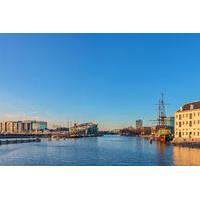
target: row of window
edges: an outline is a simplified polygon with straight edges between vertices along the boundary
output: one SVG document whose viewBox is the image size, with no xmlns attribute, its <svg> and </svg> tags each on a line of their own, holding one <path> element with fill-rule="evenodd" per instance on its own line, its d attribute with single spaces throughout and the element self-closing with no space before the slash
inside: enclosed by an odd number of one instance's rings
<svg viewBox="0 0 200 200">
<path fill-rule="evenodd" d="M 189 116 L 189 119 L 192 119 L 192 117 L 196 117 L 196 116 L 200 117 L 200 112 L 196 113 L 195 111 L 194 113 L 180 114 L 178 115 L 177 113 L 176 118 L 177 119 L 181 120 L 183 118 L 188 118 Z"/>
<path fill-rule="evenodd" d="M 200 125 L 200 120 L 194 121 L 196 120 L 192 121 L 188 121 L 184 122 L 185 121 L 181 122 L 176 122 L 176 126 L 180 126 L 179 127 L 186 125 L 190 125 L 188 126 L 192 127 L 192 125 L 196 125 L 196 124 Z"/>
<path fill-rule="evenodd" d="M 176 136 L 180 136 L 178 137 L 185 136 L 200 136 L 200 132 L 195 133 L 194 131 L 193 133 L 191 132 L 187 133 L 189 132 L 176 132 Z"/>
<path fill-rule="evenodd" d="M 176 131 L 180 131 L 178 130 L 183 131 L 192 131 L 192 130 L 195 131 L 197 130 L 200 131 L 199 127 L 198 129 L 193 128 L 195 129 L 191 129 L 193 130 L 189 129 L 185 128 L 187 129 L 183 129 L 179 130 L 181 129 L 176 129 Z"/>
</svg>

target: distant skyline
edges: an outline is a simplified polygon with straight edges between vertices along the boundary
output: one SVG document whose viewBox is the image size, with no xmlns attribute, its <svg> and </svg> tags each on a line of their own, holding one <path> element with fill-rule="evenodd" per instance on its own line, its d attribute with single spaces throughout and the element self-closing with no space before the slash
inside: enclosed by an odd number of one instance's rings
<svg viewBox="0 0 200 200">
<path fill-rule="evenodd" d="M 157 117 L 157 104 L 161 93 L 163 92 L 165 96 L 165 101 L 170 104 L 167 108 L 167 115 L 172 116 L 177 109 L 183 104 L 187 102 L 196 101 L 200 100 L 199 86 L 200 62 L 200 34 L 0 34 L 0 120 L 34 119 L 45 120 L 49 121 L 51 125 L 58 124 L 67 125 L 67 121 L 76 121 L 80 123 L 90 121 L 99 123 L 100 128 L 107 129 L 120 128 L 134 125 L 136 119 L 143 119 L 145 125 L 151 125 L 153 120 Z"/>
</svg>

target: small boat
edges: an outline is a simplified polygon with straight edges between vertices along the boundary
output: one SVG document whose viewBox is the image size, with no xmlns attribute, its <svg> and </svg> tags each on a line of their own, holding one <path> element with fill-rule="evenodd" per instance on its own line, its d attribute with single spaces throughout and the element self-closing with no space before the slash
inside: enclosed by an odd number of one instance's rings
<svg viewBox="0 0 200 200">
<path fill-rule="evenodd" d="M 42 139 L 38 138 L 37 137 L 36 142 L 41 142 L 41 140 Z"/>
</svg>

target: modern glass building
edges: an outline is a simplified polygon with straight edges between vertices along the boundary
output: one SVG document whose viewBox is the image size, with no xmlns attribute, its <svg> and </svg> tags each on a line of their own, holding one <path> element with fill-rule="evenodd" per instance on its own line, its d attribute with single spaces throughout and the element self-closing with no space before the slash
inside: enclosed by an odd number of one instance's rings
<svg viewBox="0 0 200 200">
<path fill-rule="evenodd" d="M 169 127 L 172 133 L 174 133 L 175 119 L 174 117 L 169 117 L 165 118 L 165 125 Z"/>
<path fill-rule="evenodd" d="M 42 131 L 47 130 L 47 122 L 41 121 L 33 121 L 32 124 L 32 129 L 35 131 Z"/>
</svg>

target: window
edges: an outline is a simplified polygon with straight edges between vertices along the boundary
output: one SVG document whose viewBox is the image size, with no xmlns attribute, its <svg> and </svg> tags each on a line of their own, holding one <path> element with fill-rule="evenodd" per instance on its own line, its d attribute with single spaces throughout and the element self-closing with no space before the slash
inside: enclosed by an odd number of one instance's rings
<svg viewBox="0 0 200 200">
<path fill-rule="evenodd" d="M 193 123 L 194 123 L 195 126 L 196 122 L 195 119 Z"/>
<path fill-rule="evenodd" d="M 189 118 L 192 119 L 192 113 L 190 113 Z"/>
<path fill-rule="evenodd" d="M 186 114 L 187 119 L 188 118 L 188 114 Z"/>
<path fill-rule="evenodd" d="M 179 115 L 179 120 L 181 120 L 181 115 Z"/>
<path fill-rule="evenodd" d="M 179 122 L 179 127 L 181 127 L 181 122 Z"/>
<path fill-rule="evenodd" d="M 189 124 L 190 127 L 192 127 L 192 121 L 190 121 Z"/>
</svg>

